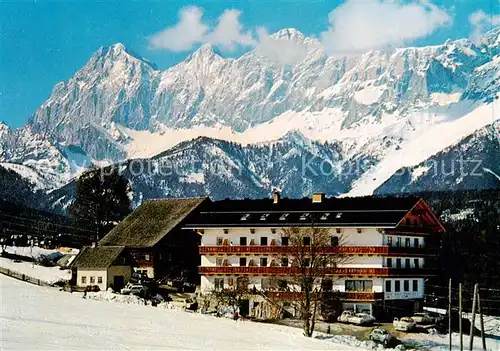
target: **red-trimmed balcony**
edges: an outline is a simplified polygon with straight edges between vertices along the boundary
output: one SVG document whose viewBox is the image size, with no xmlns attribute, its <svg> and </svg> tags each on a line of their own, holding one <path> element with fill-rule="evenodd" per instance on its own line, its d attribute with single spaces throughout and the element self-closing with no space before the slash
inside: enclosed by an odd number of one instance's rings
<svg viewBox="0 0 500 351">
<path fill-rule="evenodd" d="M 403 256 L 420 256 L 431 255 L 432 251 L 425 248 L 403 247 L 381 246 L 333 246 L 329 247 L 324 247 L 321 251 L 326 254 L 335 254 L 337 253 L 345 255 L 366 255 L 389 256 L 394 256 L 398 255 Z M 277 255 L 292 254 L 295 249 L 291 246 L 272 245 L 264 246 L 257 245 L 237 246 L 222 245 L 220 246 L 199 246 L 199 253 L 202 255 L 217 255 L 221 254 L 228 255 L 233 255 L 266 254 Z"/>
<path fill-rule="evenodd" d="M 429 269 L 420 269 L 416 268 L 412 269 L 400 268 L 327 268 L 326 275 L 345 276 L 365 276 L 388 277 L 412 277 L 433 276 L 433 270 Z M 199 273 L 203 275 L 283 275 L 300 274 L 299 267 L 284 267 L 242 266 L 199 266 Z"/>
</svg>

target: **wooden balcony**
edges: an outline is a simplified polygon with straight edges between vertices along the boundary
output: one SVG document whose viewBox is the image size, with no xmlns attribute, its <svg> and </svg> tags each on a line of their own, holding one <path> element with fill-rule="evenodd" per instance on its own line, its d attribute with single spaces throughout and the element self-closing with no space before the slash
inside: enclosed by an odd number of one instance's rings
<svg viewBox="0 0 500 351">
<path fill-rule="evenodd" d="M 430 269 L 382 268 L 326 268 L 325 274 L 336 276 L 350 276 L 354 277 L 359 276 L 365 277 L 369 276 L 376 277 L 417 277 L 432 276 L 434 271 Z M 295 275 L 300 274 L 299 267 L 274 267 L 252 266 L 199 266 L 199 273 L 203 275 L 274 275 Z"/>
<path fill-rule="evenodd" d="M 325 254 L 359 255 L 394 256 L 424 256 L 433 254 L 431 250 L 424 248 L 401 247 L 383 246 L 332 246 L 322 248 L 321 251 Z M 236 246 L 223 245 L 219 246 L 199 246 L 199 253 L 202 255 L 260 255 L 264 254 L 273 255 L 287 255 L 292 254 L 296 249 L 291 246 L 272 245 L 266 246 L 255 245 L 243 246 Z"/>
</svg>

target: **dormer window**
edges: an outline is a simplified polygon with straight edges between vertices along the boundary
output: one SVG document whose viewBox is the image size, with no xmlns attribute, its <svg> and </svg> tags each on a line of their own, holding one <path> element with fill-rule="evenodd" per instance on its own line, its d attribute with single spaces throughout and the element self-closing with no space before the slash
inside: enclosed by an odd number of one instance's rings
<svg viewBox="0 0 500 351">
<path fill-rule="evenodd" d="M 299 220 L 303 221 L 309 218 L 310 214 L 311 213 L 304 213 L 300 216 Z"/>
<path fill-rule="evenodd" d="M 342 217 L 342 213 L 337 213 L 336 215 L 336 219 L 340 219 Z"/>
<path fill-rule="evenodd" d="M 289 215 L 289 213 L 285 213 L 281 215 L 279 219 L 281 221 L 282 221 L 286 220 Z"/>
<path fill-rule="evenodd" d="M 330 215 L 330 213 L 325 213 L 321 216 L 320 220 L 327 220 Z"/>
<path fill-rule="evenodd" d="M 249 219 L 250 215 L 251 214 L 244 214 L 241 218 L 242 221 L 245 221 Z"/>
<path fill-rule="evenodd" d="M 264 221 L 268 218 L 269 214 L 262 214 L 260 218 L 261 221 Z"/>
</svg>

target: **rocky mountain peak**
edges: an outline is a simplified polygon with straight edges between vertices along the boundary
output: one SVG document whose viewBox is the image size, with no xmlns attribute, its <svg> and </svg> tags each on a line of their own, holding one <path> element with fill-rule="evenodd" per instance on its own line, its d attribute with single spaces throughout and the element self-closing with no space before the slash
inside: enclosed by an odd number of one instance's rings
<svg viewBox="0 0 500 351">
<path fill-rule="evenodd" d="M 294 28 L 284 28 L 286 29 L 282 29 L 277 32 L 270 35 L 270 38 L 275 39 L 282 39 L 300 41 L 305 41 L 307 37 L 301 32 L 298 30 Z"/>
<path fill-rule="evenodd" d="M 210 43 L 206 43 L 202 45 L 201 44 L 200 48 L 186 58 L 185 62 L 194 61 L 195 61 L 218 60 L 223 58 L 221 53 L 219 49 L 217 47 Z"/>
</svg>

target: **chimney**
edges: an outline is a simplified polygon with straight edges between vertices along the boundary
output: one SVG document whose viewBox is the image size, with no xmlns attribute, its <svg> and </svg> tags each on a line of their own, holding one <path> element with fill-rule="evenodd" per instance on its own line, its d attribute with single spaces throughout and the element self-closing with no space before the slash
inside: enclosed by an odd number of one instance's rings
<svg viewBox="0 0 500 351">
<path fill-rule="evenodd" d="M 280 193 L 278 191 L 274 191 L 273 194 L 273 204 L 277 204 L 279 202 L 280 198 Z"/>
<path fill-rule="evenodd" d="M 325 194 L 323 193 L 314 193 L 312 196 L 312 202 L 315 203 L 322 203 L 325 197 Z"/>
</svg>

